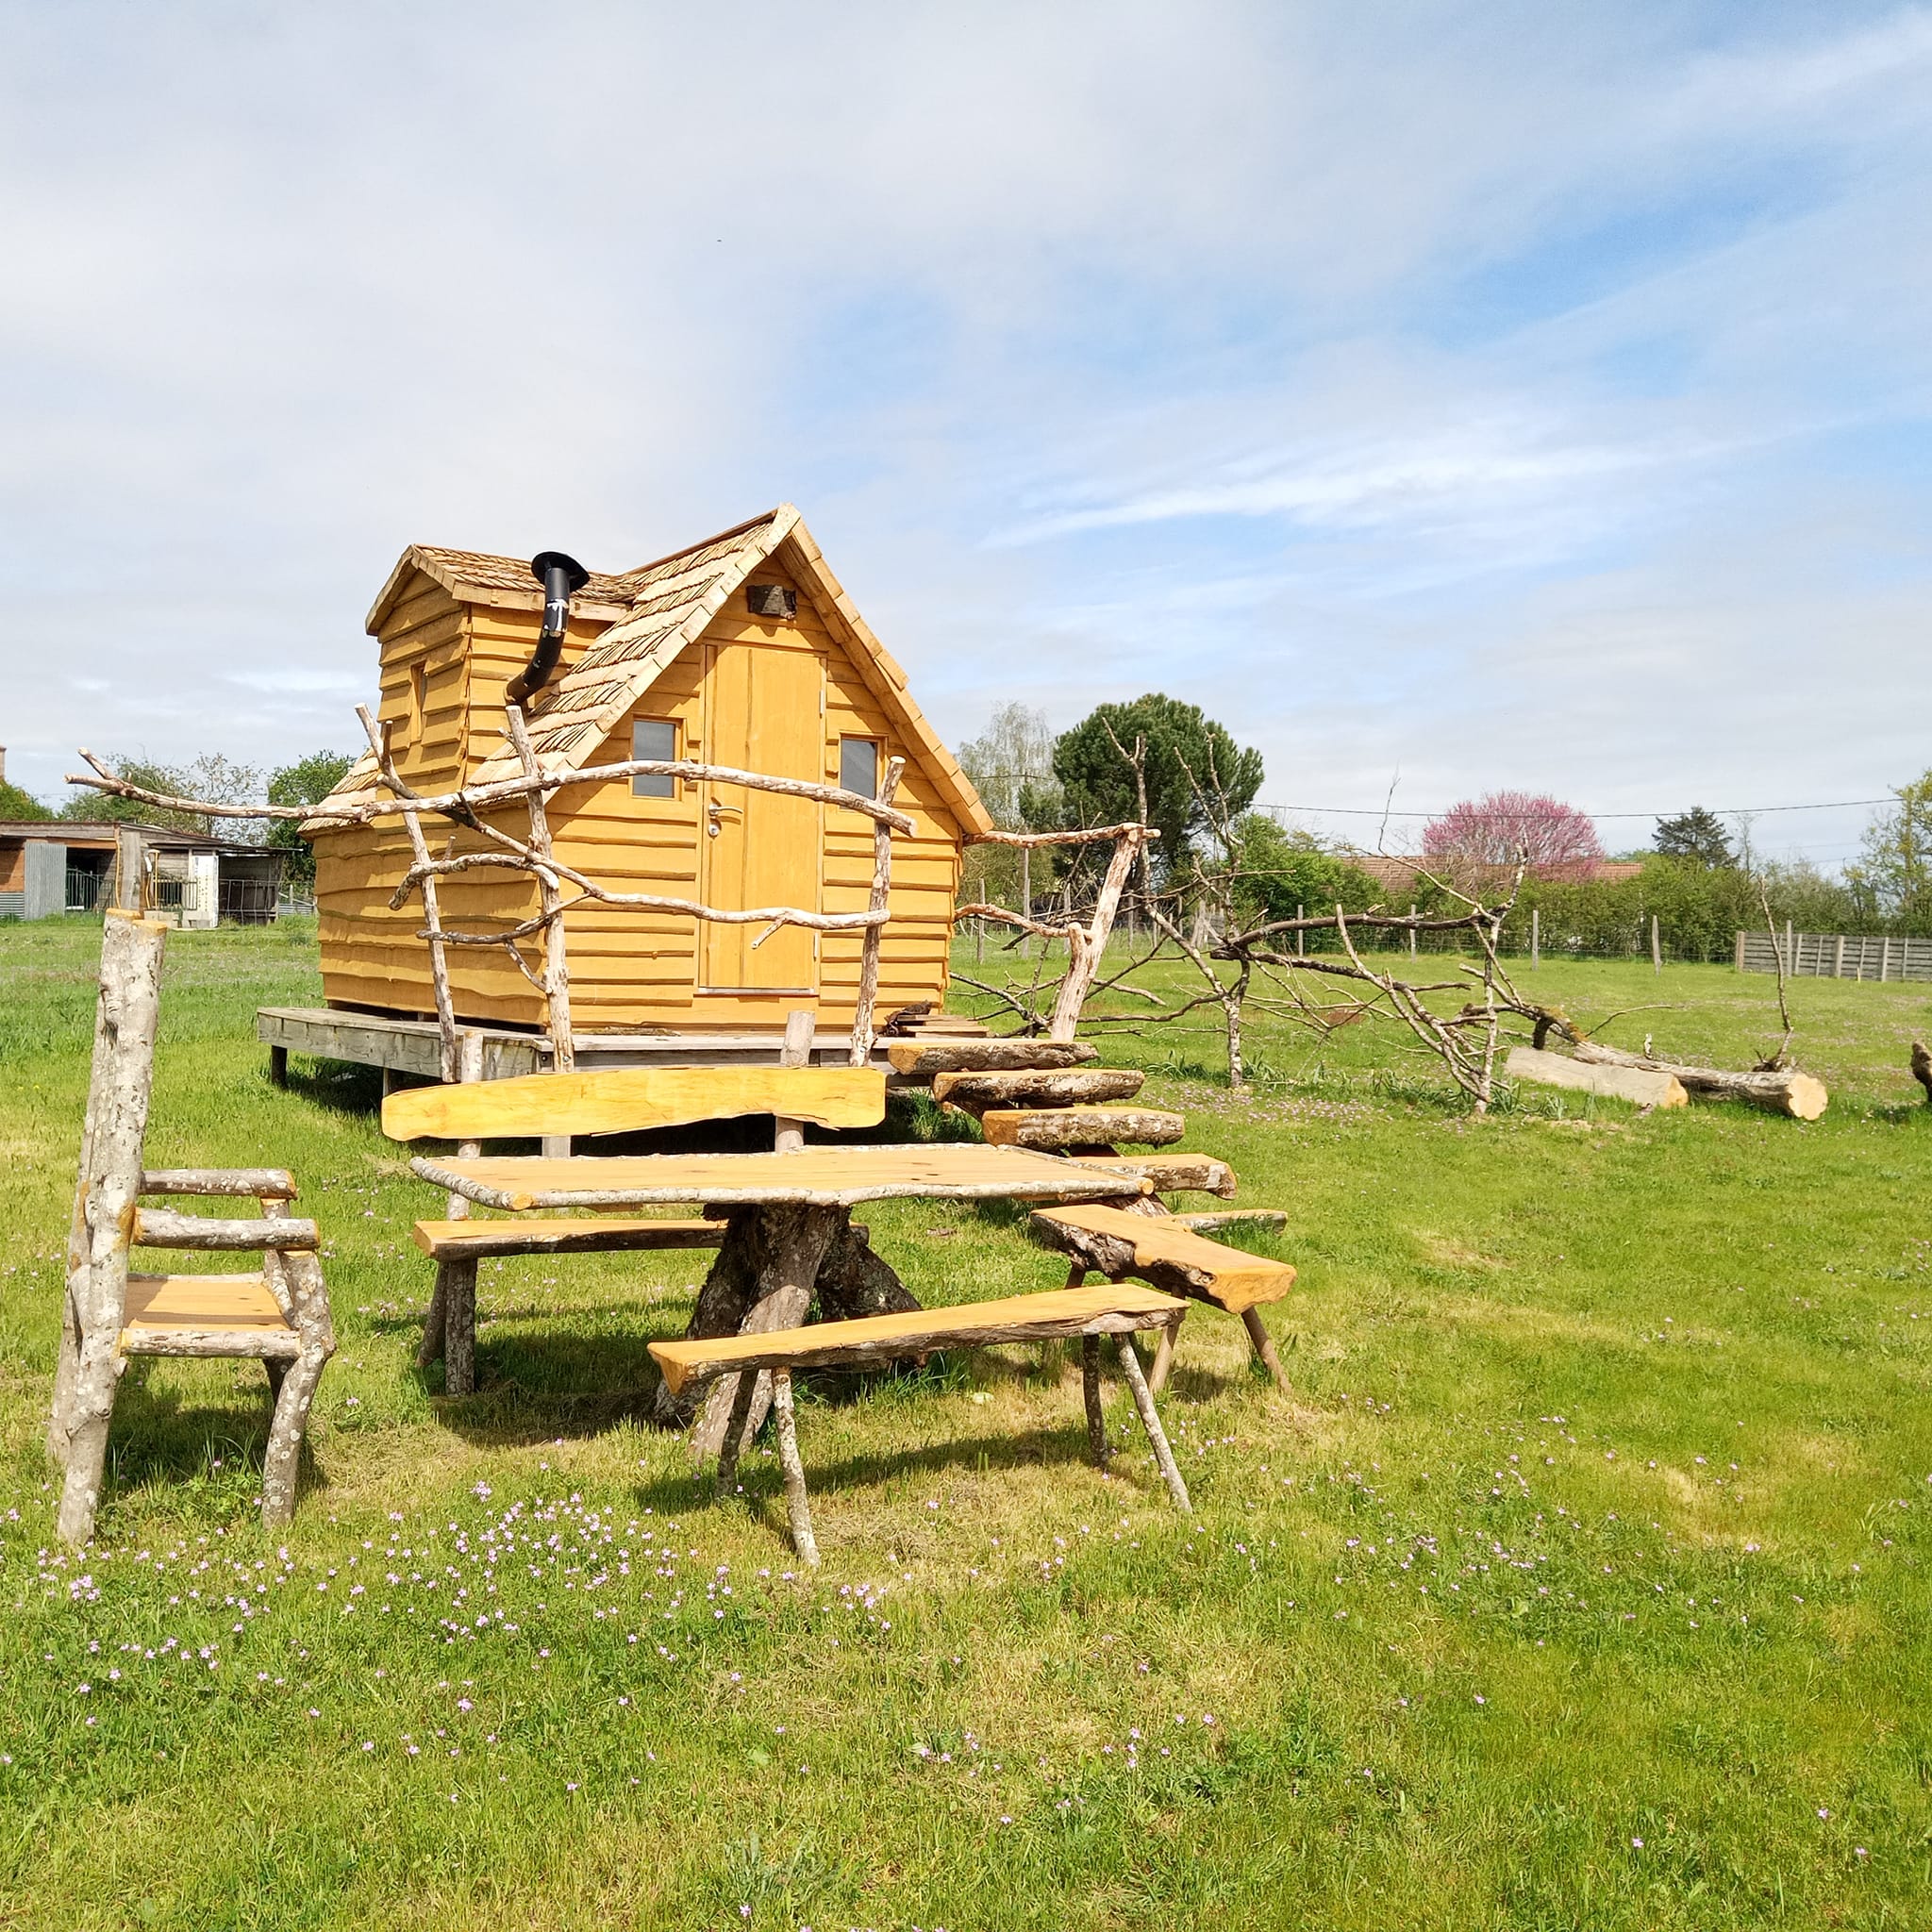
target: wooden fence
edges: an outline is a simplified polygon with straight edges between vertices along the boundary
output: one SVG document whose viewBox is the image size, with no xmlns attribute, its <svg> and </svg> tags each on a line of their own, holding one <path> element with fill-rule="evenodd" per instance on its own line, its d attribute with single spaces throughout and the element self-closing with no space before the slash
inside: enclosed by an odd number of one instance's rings
<svg viewBox="0 0 1932 1932">
<path fill-rule="evenodd" d="M 1880 980 L 1932 980 L 1932 939 L 1796 933 L 1788 925 L 1775 946 L 1768 931 L 1740 932 L 1736 935 L 1735 966 L 1739 972 L 1775 974 L 1781 955 L 1786 972 L 1791 975 Z"/>
</svg>

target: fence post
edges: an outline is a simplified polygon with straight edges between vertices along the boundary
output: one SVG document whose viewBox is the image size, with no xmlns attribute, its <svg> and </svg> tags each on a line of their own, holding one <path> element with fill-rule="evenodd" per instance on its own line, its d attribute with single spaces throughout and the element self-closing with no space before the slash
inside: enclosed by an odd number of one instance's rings
<svg viewBox="0 0 1932 1932">
<path fill-rule="evenodd" d="M 1306 932 L 1298 927 L 1296 935 L 1296 950 L 1298 958 L 1306 955 Z M 1298 922 L 1306 918 L 1305 905 L 1298 903 L 1296 918 Z"/>
<path fill-rule="evenodd" d="M 1531 972 L 1537 971 L 1540 966 L 1540 908 L 1532 908 L 1530 956 Z"/>
<path fill-rule="evenodd" d="M 1841 934 L 1837 937 L 1833 973 L 1833 978 L 1842 978 L 1843 973 L 1845 936 Z"/>
<path fill-rule="evenodd" d="M 1021 846 L 1021 911 L 1024 917 L 1031 918 L 1030 847 Z M 1018 950 L 1022 958 L 1030 957 L 1031 938 L 1023 928 Z"/>
<path fill-rule="evenodd" d="M 1651 949 L 1655 974 L 1660 974 L 1661 965 L 1659 925 L 1658 916 L 1654 913 L 1651 918 Z"/>
<path fill-rule="evenodd" d="M 1408 934 L 1408 949 L 1410 959 L 1417 958 L 1417 935 L 1415 927 L 1411 923 Z M 1418 907 L 1412 903 L 1410 909 L 1409 917 L 1412 923 L 1417 916 Z"/>
</svg>

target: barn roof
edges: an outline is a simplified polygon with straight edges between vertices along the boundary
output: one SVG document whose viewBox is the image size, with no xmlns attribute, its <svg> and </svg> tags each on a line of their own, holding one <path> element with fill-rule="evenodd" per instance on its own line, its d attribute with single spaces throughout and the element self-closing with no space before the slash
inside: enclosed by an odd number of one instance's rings
<svg viewBox="0 0 1932 1932">
<path fill-rule="evenodd" d="M 627 573 L 593 574 L 573 600 L 574 615 L 610 617 L 609 627 L 586 647 L 565 675 L 539 694 L 528 714 L 533 747 L 547 769 L 585 765 L 683 649 L 696 639 L 757 568 L 771 558 L 791 575 L 831 635 L 846 646 L 859 674 L 969 833 L 990 831 L 993 823 L 972 785 L 911 698 L 904 673 L 864 622 L 827 565 L 794 506 L 788 504 Z M 369 615 L 368 628 L 377 631 L 416 570 L 427 575 L 460 601 L 539 608 L 542 594 L 522 559 L 416 544 L 404 554 Z M 516 759 L 507 745 L 470 774 L 473 783 L 515 775 Z M 366 791 L 374 777 L 374 760 L 365 756 L 337 789 L 341 795 Z"/>
</svg>

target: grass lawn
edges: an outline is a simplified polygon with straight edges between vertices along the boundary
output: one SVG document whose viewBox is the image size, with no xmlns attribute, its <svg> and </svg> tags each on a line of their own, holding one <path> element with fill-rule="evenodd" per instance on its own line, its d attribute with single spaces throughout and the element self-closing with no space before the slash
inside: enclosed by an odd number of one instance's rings
<svg viewBox="0 0 1932 1932">
<path fill-rule="evenodd" d="M 949 1928 L 1924 1926 L 1932 1922 L 1932 1119 L 1904 1065 L 1911 1035 L 1932 1025 L 1925 988 L 1800 981 L 1798 1050 L 1834 1095 L 1817 1125 L 1705 1106 L 1657 1117 L 1551 1094 L 1474 1121 L 1426 1066 L 1354 1026 L 1324 1043 L 1257 1027 L 1265 1079 L 1246 1101 L 1213 1084 L 1212 1036 L 1128 1036 L 1108 1049 L 1190 1114 L 1189 1144 L 1232 1159 L 1247 1204 L 1285 1207 L 1297 1291 L 1268 1311 L 1296 1389 L 1291 1402 L 1250 1369 L 1238 1323 L 1197 1308 L 1164 1407 L 1197 1507 L 1171 1509 L 1111 1377 L 1108 1410 L 1125 1450 L 1105 1479 L 1085 1463 L 1076 1356 L 976 1355 L 863 1391 L 811 1391 L 800 1413 L 824 1569 L 793 1574 L 774 1457 L 748 1459 L 745 1507 L 695 1490 L 681 1443 L 644 1424 L 648 1341 L 683 1328 L 702 1255 L 518 1261 L 483 1271 L 478 1396 L 449 1405 L 412 1364 L 429 1272 L 408 1225 L 439 1206 L 379 1135 L 369 1079 L 297 1060 L 292 1091 L 269 1086 L 253 1009 L 316 997 L 312 926 L 172 937 L 150 1163 L 291 1166 L 323 1228 L 341 1349 L 322 1382 L 295 1526 L 278 1545 L 251 1510 L 268 1413 L 258 1366 L 142 1362 L 123 1382 L 100 1541 L 78 1559 L 56 1551 L 42 1438 L 86 1066 L 98 929 L 76 920 L 0 927 L 0 1924 L 9 1926 L 575 1925 Z M 1613 1036 L 1739 1061 L 1774 1035 L 1769 982 L 1724 970 L 1547 962 L 1533 984 L 1578 1012 L 1667 1001 Z M 877 1247 L 928 1303 L 1059 1285 L 1064 1264 L 1027 1242 L 1011 1211 L 912 1203 L 861 1209 Z"/>
</svg>

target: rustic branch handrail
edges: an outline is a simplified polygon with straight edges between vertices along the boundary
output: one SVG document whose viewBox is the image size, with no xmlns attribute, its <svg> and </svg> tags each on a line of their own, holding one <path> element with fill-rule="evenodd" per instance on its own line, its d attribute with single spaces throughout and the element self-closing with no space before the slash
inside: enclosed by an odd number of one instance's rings
<svg viewBox="0 0 1932 1932">
<path fill-rule="evenodd" d="M 416 812 L 457 817 L 536 792 L 546 793 L 573 786 L 643 775 L 730 784 L 810 799 L 857 811 L 908 836 L 917 829 L 910 816 L 845 789 L 686 760 L 632 760 L 587 768 L 569 768 L 536 778 L 526 774 L 441 794 L 425 794 L 410 799 L 408 808 Z M 68 774 L 65 781 L 160 808 L 208 816 L 253 819 L 265 817 L 298 821 L 324 829 L 336 829 L 404 814 L 403 801 L 391 797 L 324 811 L 314 807 L 220 806 L 152 791 L 121 779 L 82 747 L 81 754 L 100 775 Z"/>
<path fill-rule="evenodd" d="M 1137 823 L 1128 823 L 1111 826 L 1052 832 L 1019 833 L 998 830 L 967 835 L 966 843 L 994 843 L 1016 847 L 1035 847 L 1058 844 L 1074 845 L 1104 842 L 1135 833 L 1143 842 L 1158 840 L 1162 836 L 1158 828 Z"/>
</svg>

